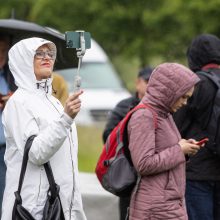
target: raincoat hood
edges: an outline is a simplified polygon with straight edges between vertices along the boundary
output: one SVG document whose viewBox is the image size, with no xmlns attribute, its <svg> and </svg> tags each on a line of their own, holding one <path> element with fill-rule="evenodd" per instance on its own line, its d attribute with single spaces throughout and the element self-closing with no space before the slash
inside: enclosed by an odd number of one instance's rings
<svg viewBox="0 0 220 220">
<path fill-rule="evenodd" d="M 188 49 L 187 52 L 188 66 L 189 64 L 190 69 L 194 71 L 195 72 L 202 69 L 203 66 L 210 63 L 220 64 L 220 39 L 217 37 L 213 35 L 209 34 L 201 34 L 192 40 L 191 44 Z"/>
<path fill-rule="evenodd" d="M 163 110 L 168 113 L 171 112 L 171 107 L 176 101 L 193 87 L 199 81 L 199 77 L 194 73 L 183 65 L 175 63 L 164 63 L 155 68 L 155 69 L 151 75 L 147 88 L 147 91 L 144 96 L 142 102 L 146 104 L 148 103 Z"/>
<path fill-rule="evenodd" d="M 51 50 L 56 51 L 56 47 L 54 43 L 50 41 L 40 38 L 32 37 L 34 38 L 28 38 L 20 41 L 13 46 L 9 51 L 9 67 L 15 80 L 15 84 L 20 88 L 22 88 L 28 90 L 35 90 L 37 87 L 37 83 L 45 83 L 45 82 L 51 86 L 52 80 L 53 79 L 46 79 L 41 81 L 37 81 L 34 71 L 34 58 L 36 50 L 41 46 L 46 44 Z"/>
</svg>

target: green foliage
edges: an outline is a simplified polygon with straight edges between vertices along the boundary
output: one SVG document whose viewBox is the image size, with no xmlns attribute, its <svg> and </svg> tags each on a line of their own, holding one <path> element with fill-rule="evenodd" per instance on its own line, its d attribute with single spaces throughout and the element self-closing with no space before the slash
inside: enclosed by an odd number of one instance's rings
<svg viewBox="0 0 220 220">
<path fill-rule="evenodd" d="M 194 35 L 204 32 L 208 32 L 219 35 L 218 9 L 220 3 L 216 0 L 209 1 L 208 5 L 206 1 L 158 0 L 154 1 L 146 0 L 139 0 L 135 1 L 127 0 L 104 0 L 100 1 L 96 0 L 90 1 L 89 0 L 79 1 L 64 0 L 58 4 L 56 0 L 46 0 L 48 1 L 38 0 L 34 5 L 30 14 L 32 20 L 36 20 L 41 24 L 46 24 L 57 28 L 63 31 L 69 30 L 84 29 L 91 32 L 93 37 L 107 50 L 111 57 L 121 55 L 127 58 L 138 58 L 140 62 L 140 66 L 144 66 L 152 62 L 155 57 L 163 57 L 163 60 L 170 61 L 177 61 L 182 60 L 185 56 L 186 47 Z"/>
<path fill-rule="evenodd" d="M 112 61 L 114 64 L 117 70 L 117 71 L 121 73 L 120 75 L 122 80 L 124 83 L 126 88 L 131 92 L 135 92 L 135 82 L 139 68 L 138 69 L 139 63 L 140 62 L 136 59 L 128 58 L 128 60 L 122 56 L 114 56 L 113 60 Z"/>
<path fill-rule="evenodd" d="M 122 57 L 124 61 L 130 64 L 130 60 L 138 60 L 138 65 L 134 69 L 150 64 L 156 65 L 155 61 L 163 62 L 164 61 L 173 61 L 185 63 L 185 55 L 186 49 L 192 39 L 195 35 L 207 32 L 220 36 L 220 24 L 219 20 L 220 16 L 219 9 L 220 5 L 220 1 L 216 0 L 209 0 L 209 2 L 202 0 L 198 1 L 184 0 L 138 0 L 134 1 L 130 0 L 91 0 L 76 1 L 70 0 L 63 0 L 58 2 L 55 0 L 10 0 L 1 2 L 0 18 L 9 18 L 11 14 L 11 9 L 15 7 L 16 13 L 16 18 L 33 21 L 42 25 L 49 26 L 56 28 L 63 32 L 73 30 L 82 29 L 91 32 L 93 38 L 97 40 L 110 56 L 110 57 L 116 64 L 118 69 L 122 69 L 114 57 Z"/>
<path fill-rule="evenodd" d="M 35 0 L 2 0 L 0 1 L 1 3 L 0 18 L 11 18 L 16 17 L 14 18 L 20 19 L 29 20 L 30 11 L 32 7 L 35 2 Z"/>
</svg>

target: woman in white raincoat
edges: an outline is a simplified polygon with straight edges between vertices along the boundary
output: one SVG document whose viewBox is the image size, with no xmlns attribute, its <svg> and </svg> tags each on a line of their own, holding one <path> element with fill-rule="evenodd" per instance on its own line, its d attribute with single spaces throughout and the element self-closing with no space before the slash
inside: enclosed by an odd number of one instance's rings
<svg viewBox="0 0 220 220">
<path fill-rule="evenodd" d="M 28 38 L 17 43 L 9 50 L 9 66 L 18 88 L 9 100 L 4 110 L 3 117 L 3 121 L 6 140 L 6 146 L 5 161 L 7 166 L 6 181 L 6 187 L 4 193 L 2 215 L 2 220 L 11 220 L 13 206 L 15 199 L 14 193 L 17 189 L 23 154 L 25 144 L 28 138 L 32 135 L 37 135 L 32 144 L 29 154 L 29 159 L 23 185 L 21 192 L 23 206 L 29 211 L 36 220 L 42 219 L 42 214 L 46 199 L 49 184 L 43 166 L 45 162 L 50 161 L 55 180 L 60 187 L 60 197 L 65 217 L 66 220 L 86 220 L 82 206 L 81 196 L 79 190 L 78 176 L 77 155 L 78 142 L 74 119 L 80 109 L 81 103 L 79 97 L 83 91 L 80 91 L 69 97 L 63 110 L 62 104 L 55 98 L 51 94 L 52 88 L 51 84 L 52 80 L 51 75 L 56 56 L 56 47 L 54 43 L 40 38 Z"/>
</svg>

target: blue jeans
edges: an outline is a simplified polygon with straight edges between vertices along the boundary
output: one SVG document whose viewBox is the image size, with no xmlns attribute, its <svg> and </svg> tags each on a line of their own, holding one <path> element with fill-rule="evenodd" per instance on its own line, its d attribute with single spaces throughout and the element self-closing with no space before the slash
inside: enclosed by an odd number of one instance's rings
<svg viewBox="0 0 220 220">
<path fill-rule="evenodd" d="M 195 181 L 187 180 L 186 183 L 186 204 L 188 216 L 189 220 L 220 220 L 220 181 Z"/>
<path fill-rule="evenodd" d="M 4 161 L 5 147 L 1 147 L 0 150 L 0 218 L 1 216 L 1 212 L 2 204 L 3 196 L 5 185 L 5 180 L 6 170 L 6 166 Z"/>
</svg>

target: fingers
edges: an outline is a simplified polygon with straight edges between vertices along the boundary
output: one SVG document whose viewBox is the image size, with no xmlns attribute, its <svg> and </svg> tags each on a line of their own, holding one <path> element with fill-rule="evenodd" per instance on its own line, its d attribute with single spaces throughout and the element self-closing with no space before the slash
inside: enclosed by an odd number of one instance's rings
<svg viewBox="0 0 220 220">
<path fill-rule="evenodd" d="M 181 142 L 179 142 L 180 146 L 181 146 L 182 150 L 184 153 L 184 154 L 188 154 L 193 155 L 197 153 L 199 151 L 200 147 L 200 146 L 193 143 L 191 143 L 188 141 L 183 142 L 185 141 Z"/>
<path fill-rule="evenodd" d="M 191 144 L 190 148 L 189 149 L 189 154 L 194 155 L 200 150 L 200 146 L 195 144 Z"/>
<path fill-rule="evenodd" d="M 76 92 L 67 99 L 64 109 L 64 113 L 65 111 L 70 117 L 75 118 L 79 111 L 80 111 L 81 105 L 81 101 L 79 97 L 83 92 L 81 89 L 80 91 Z"/>
<path fill-rule="evenodd" d="M 78 99 L 79 97 L 83 92 L 83 90 L 80 90 L 74 93 L 70 96 L 69 97 L 67 100 L 68 101 L 72 101 Z"/>
<path fill-rule="evenodd" d="M 73 110 L 72 111 L 80 108 L 81 106 L 81 100 L 77 98 L 78 99 L 71 100 L 73 101 L 70 100 L 66 102 L 66 106 L 69 110 Z"/>
<path fill-rule="evenodd" d="M 70 108 L 75 107 L 73 106 L 77 107 L 75 106 L 81 105 L 81 100 L 78 98 L 74 99 L 71 99 L 67 100 L 66 105 L 67 106 Z"/>
<path fill-rule="evenodd" d="M 193 155 L 195 155 L 198 151 L 198 149 L 191 149 L 191 151 L 190 149 L 188 154 Z"/>
<path fill-rule="evenodd" d="M 194 139 L 191 138 L 187 140 L 189 143 L 196 144 L 198 142 Z"/>
<path fill-rule="evenodd" d="M 5 95 L 7 96 L 2 96 L 2 101 L 4 101 L 6 103 L 10 97 L 9 95 Z"/>
</svg>

